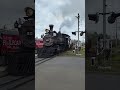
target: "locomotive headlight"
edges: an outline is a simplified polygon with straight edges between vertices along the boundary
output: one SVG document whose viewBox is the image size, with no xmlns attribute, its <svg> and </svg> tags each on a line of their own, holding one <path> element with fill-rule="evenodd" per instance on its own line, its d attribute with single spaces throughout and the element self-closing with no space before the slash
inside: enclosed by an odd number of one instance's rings
<svg viewBox="0 0 120 90">
<path fill-rule="evenodd" d="M 56 33 L 53 33 L 53 36 L 57 36 Z"/>
<path fill-rule="evenodd" d="M 49 42 L 51 40 L 47 39 L 46 38 L 46 42 Z"/>
<path fill-rule="evenodd" d="M 26 16 L 28 16 L 29 17 L 33 15 L 34 14 L 34 10 L 32 8 L 28 7 L 25 8 Z"/>
</svg>

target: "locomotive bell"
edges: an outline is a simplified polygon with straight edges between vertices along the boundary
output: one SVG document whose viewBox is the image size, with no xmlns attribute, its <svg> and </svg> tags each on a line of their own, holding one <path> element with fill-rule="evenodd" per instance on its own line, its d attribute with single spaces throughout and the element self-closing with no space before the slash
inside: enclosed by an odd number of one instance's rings
<svg viewBox="0 0 120 90">
<path fill-rule="evenodd" d="M 50 31 L 54 31 L 53 30 L 54 25 L 50 24 L 52 25 L 49 25 L 50 29 Z"/>
<path fill-rule="evenodd" d="M 34 10 L 32 8 L 28 7 L 26 7 L 25 10 L 26 16 L 30 17 L 31 16 L 34 14 Z"/>
<path fill-rule="evenodd" d="M 47 29 L 45 29 L 45 32 L 48 33 L 50 31 Z"/>
</svg>

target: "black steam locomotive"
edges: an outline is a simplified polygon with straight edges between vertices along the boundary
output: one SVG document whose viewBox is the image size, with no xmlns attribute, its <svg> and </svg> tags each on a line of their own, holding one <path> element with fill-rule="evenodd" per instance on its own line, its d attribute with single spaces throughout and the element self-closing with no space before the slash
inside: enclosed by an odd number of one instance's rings
<svg viewBox="0 0 120 90">
<path fill-rule="evenodd" d="M 51 30 L 46 29 L 46 32 L 44 37 L 43 38 L 43 46 L 42 50 L 39 50 L 38 48 L 38 58 L 44 57 L 45 58 L 55 55 L 69 49 L 70 47 L 71 40 L 69 35 L 61 33 L 59 30 L 58 34 L 56 31 L 53 31 L 53 25 L 49 25 L 50 29 Z"/>
<path fill-rule="evenodd" d="M 35 13 L 34 9 L 30 8 L 31 7 L 27 7 L 25 8 L 26 16 L 25 18 L 24 16 L 24 22 L 20 23 L 22 22 L 19 20 L 14 23 L 14 27 L 18 29 L 19 35 L 18 35 L 20 39 L 21 43 L 19 46 L 19 50 L 18 48 L 15 52 L 12 53 L 9 53 L 7 54 L 5 59 L 8 61 L 8 73 L 12 74 L 13 75 L 22 75 L 33 74 L 34 72 L 34 65 L 35 61 L 34 63 L 35 55 L 34 57 L 35 41 Z"/>
</svg>

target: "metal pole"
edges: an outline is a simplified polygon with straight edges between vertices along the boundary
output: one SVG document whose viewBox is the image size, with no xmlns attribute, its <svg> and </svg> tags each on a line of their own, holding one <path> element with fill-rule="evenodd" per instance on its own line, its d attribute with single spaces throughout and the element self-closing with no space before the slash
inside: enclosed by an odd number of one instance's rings
<svg viewBox="0 0 120 90">
<path fill-rule="evenodd" d="M 106 48 L 106 0 L 103 0 L 103 47 L 105 51 Z M 105 56 L 105 52 L 104 55 Z M 105 61 L 105 57 L 104 58 Z"/>
<path fill-rule="evenodd" d="M 116 20 L 116 48 L 117 46 L 117 18 Z"/>
<path fill-rule="evenodd" d="M 78 12 L 78 51 L 79 49 L 79 20 L 80 16 Z"/>
</svg>

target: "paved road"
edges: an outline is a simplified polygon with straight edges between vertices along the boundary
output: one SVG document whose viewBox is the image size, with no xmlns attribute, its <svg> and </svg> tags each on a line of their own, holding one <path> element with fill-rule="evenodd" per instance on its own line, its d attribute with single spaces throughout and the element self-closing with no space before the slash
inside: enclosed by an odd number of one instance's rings
<svg viewBox="0 0 120 90">
<path fill-rule="evenodd" d="M 96 73 L 98 74 L 88 73 L 90 74 L 86 73 L 85 81 L 86 85 L 85 83 L 86 90 L 120 90 L 120 75 L 116 75 L 112 74 L 113 75 L 109 74 L 104 74 Z"/>
<path fill-rule="evenodd" d="M 85 65 L 85 60 L 84 58 L 74 57 L 57 57 L 55 58 L 50 61 L 46 62 L 43 64 L 36 67 L 35 74 L 36 74 L 35 77 L 35 87 L 36 89 L 34 90 L 85 90 L 85 67 L 84 69 Z"/>
</svg>

